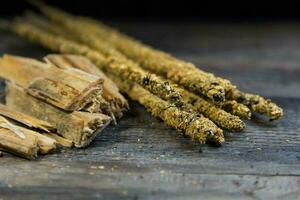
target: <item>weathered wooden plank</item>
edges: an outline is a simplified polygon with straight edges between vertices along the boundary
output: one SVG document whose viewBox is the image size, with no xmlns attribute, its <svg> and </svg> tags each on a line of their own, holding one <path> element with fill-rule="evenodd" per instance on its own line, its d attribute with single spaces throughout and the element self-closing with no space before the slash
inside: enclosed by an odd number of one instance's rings
<svg viewBox="0 0 300 200">
<path fill-rule="evenodd" d="M 82 177 L 83 179 L 80 185 L 74 183 L 78 182 L 76 178 L 67 179 L 73 183 L 63 188 L 59 184 L 51 187 L 47 186 L 31 186 L 19 187 L 14 185 L 10 186 L 4 186 L 0 187 L 2 194 L 9 198 L 20 199 L 24 199 L 25 196 L 31 199 L 38 199 L 42 198 L 53 199 L 131 199 L 174 199 L 178 200 L 185 199 L 188 195 L 189 199 L 242 199 L 274 199 L 298 199 L 299 195 L 299 177 L 274 177 L 240 176 L 234 175 L 220 176 L 217 180 L 214 175 L 184 175 L 180 174 L 174 175 L 165 175 L 149 173 L 137 174 L 129 176 L 122 173 L 118 176 L 128 177 L 129 181 L 124 182 L 119 179 L 103 173 L 99 173 L 95 172 L 95 174 L 86 178 Z M 106 183 L 96 181 L 100 179 L 104 179 Z M 108 188 L 105 184 L 110 184 L 114 186 Z M 148 184 L 145 184 L 145 178 L 148 178 Z M 62 181 L 60 178 L 55 181 Z M 95 184 L 90 185 L 91 181 Z"/>
</svg>

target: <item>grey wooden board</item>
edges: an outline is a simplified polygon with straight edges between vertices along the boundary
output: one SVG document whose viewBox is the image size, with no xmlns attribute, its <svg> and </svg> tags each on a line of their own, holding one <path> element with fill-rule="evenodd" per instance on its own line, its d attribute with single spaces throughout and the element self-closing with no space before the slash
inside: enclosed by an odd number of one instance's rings
<svg viewBox="0 0 300 200">
<path fill-rule="evenodd" d="M 111 126 L 98 136 L 88 149 L 64 149 L 57 153 L 41 157 L 36 161 L 28 161 L 5 154 L 0 160 L 0 199 L 159 199 L 300 199 L 300 127 L 300 94 L 299 90 L 300 76 L 300 27 L 296 24 L 289 23 L 239 24 L 156 23 L 122 22 L 112 24 L 154 46 L 170 52 L 179 57 L 193 62 L 204 69 L 230 79 L 243 90 L 266 95 L 284 108 L 285 116 L 281 121 L 271 123 L 261 116 L 255 115 L 253 120 L 247 123 L 247 129 L 242 133 L 227 133 L 226 143 L 219 148 L 194 143 L 180 135 L 157 119 L 153 118 L 143 107 L 134 102 L 130 102 L 131 109 L 116 127 Z M 49 52 L 38 45 L 32 44 L 11 34 L 1 32 L 0 54 L 8 53 L 39 58 Z"/>
</svg>

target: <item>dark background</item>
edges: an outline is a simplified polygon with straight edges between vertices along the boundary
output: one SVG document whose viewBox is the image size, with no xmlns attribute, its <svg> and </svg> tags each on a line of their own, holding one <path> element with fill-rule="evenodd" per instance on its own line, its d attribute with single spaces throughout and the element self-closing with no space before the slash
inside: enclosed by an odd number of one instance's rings
<svg viewBox="0 0 300 200">
<path fill-rule="evenodd" d="M 231 1 L 188 1 L 184 0 L 178 1 L 149 0 L 147 1 L 109 0 L 103 1 L 81 0 L 46 0 L 47 3 L 58 6 L 72 12 L 106 19 L 151 20 L 181 20 L 214 21 L 253 21 L 296 20 L 300 20 L 300 14 L 299 10 L 300 6 L 300 1 L 291 2 L 283 1 L 264 2 L 246 1 L 241 1 L 237 2 Z M 1 16 L 10 16 L 22 12 L 27 8 L 31 8 L 26 1 L 16 0 L 10 0 L 2 3 L 0 8 Z"/>
</svg>

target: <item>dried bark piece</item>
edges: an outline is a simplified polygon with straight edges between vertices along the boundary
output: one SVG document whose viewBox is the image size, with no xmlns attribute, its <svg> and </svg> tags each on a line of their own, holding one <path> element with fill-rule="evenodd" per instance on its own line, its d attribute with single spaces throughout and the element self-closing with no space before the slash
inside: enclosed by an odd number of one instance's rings
<svg viewBox="0 0 300 200">
<path fill-rule="evenodd" d="M 64 147 L 66 147 L 70 148 L 74 146 L 74 145 L 72 141 L 62 137 L 54 133 L 48 133 L 44 135 L 55 140 L 56 142 Z"/>
<path fill-rule="evenodd" d="M 59 36 L 42 29 L 42 28 L 24 21 L 15 20 L 11 25 L 10 28 L 21 36 L 26 37 L 33 41 L 40 43 L 45 46 L 55 51 L 59 51 L 63 53 L 77 54 L 86 56 L 87 57 L 106 73 L 110 73 L 123 78 L 127 80 L 127 79 L 137 83 L 153 93 L 160 96 L 162 98 L 174 103 L 178 106 L 182 105 L 181 97 L 176 91 L 175 89 L 171 87 L 169 83 L 163 81 L 158 77 L 154 74 L 150 74 L 146 72 L 140 68 L 133 65 L 125 65 L 121 62 L 113 57 L 106 57 L 100 53 L 84 45 L 78 43 Z"/>
<path fill-rule="evenodd" d="M 8 129 L 18 136 L 22 139 L 27 141 L 28 140 L 33 140 L 33 139 L 37 141 L 38 151 L 38 153 L 43 154 L 47 154 L 56 149 L 56 141 L 53 139 L 47 137 L 37 132 L 18 125 L 12 123 L 7 120 L 3 117 L 0 116 L 0 128 L 4 128 Z M 22 137 L 20 137 L 19 133 L 15 132 L 17 131 L 22 133 Z"/>
<path fill-rule="evenodd" d="M 0 76 L 3 78 L 13 82 L 25 88 L 28 93 L 51 104 L 68 111 L 83 110 L 87 105 L 94 104 L 96 109 L 99 107 L 99 102 L 95 100 L 101 93 L 103 80 L 84 72 L 78 72 L 74 69 L 66 70 L 59 69 L 50 65 L 31 59 L 14 56 L 6 55 L 0 60 Z M 94 112 L 98 112 L 98 110 L 91 110 Z"/>
<path fill-rule="evenodd" d="M 174 128 L 178 130 L 183 132 L 194 140 L 198 141 L 201 143 L 211 142 L 215 144 L 220 145 L 224 140 L 223 131 L 216 126 L 213 122 L 206 118 L 200 115 L 196 115 L 192 113 L 181 110 L 173 104 L 167 102 L 152 94 L 137 84 L 128 81 L 124 81 L 112 76 L 112 80 L 117 84 L 120 90 L 128 94 L 130 98 L 138 102 L 147 108 L 148 111 L 152 113 L 156 117 L 161 118 L 165 123 Z"/>
<path fill-rule="evenodd" d="M 18 112 L 7 107 L 6 105 L 0 104 L 0 115 L 5 116 L 3 117 L 8 118 L 24 125 L 27 127 L 32 128 L 38 129 L 48 133 L 50 133 L 50 131 L 55 131 L 55 129 L 52 125 L 45 121 L 37 119 L 25 114 Z M 36 136 L 38 141 L 37 141 L 39 149 L 39 153 L 44 154 L 46 154 L 56 149 L 56 141 L 53 139 L 47 137 L 35 131 L 32 131 L 26 128 L 12 124 L 8 121 L 7 120 L 6 125 L 12 128 L 15 127 L 14 132 L 18 134 L 19 134 L 20 131 L 22 133 L 21 138 L 26 139 L 26 135 L 23 135 L 24 133 L 34 135 Z"/>
<path fill-rule="evenodd" d="M 4 118 L 5 117 L 0 116 L 1 117 L 3 118 L 0 124 L 1 129 L 2 128 L 5 128 L 10 130 L 19 137 L 23 139 L 27 138 L 26 137 L 23 131 L 19 130 L 21 129 L 17 127 L 19 126 L 16 126 L 9 121 Z"/>
<path fill-rule="evenodd" d="M 129 108 L 128 103 L 126 99 L 120 94 L 119 90 L 114 82 L 111 80 L 100 70 L 88 59 L 86 57 L 78 55 L 62 54 L 50 54 L 52 55 L 47 55 L 44 59 L 49 63 L 53 64 L 57 67 L 64 69 L 76 68 L 94 75 L 98 77 L 99 78 L 104 80 L 103 85 L 103 90 L 102 97 L 110 104 L 110 108 L 116 117 L 120 118 L 123 114 L 121 113 Z"/>
<path fill-rule="evenodd" d="M 58 134 L 67 139 L 71 140 L 75 145 L 75 147 L 84 147 L 88 145 L 94 138 L 100 132 L 110 123 L 111 119 L 109 116 L 103 114 L 97 113 L 91 113 L 76 111 L 69 113 L 55 107 L 29 95 L 20 87 L 14 84 L 8 83 L 7 88 L 6 103 L 9 108 L 26 114 L 39 119 L 46 121 L 56 128 Z"/>
<path fill-rule="evenodd" d="M 9 109 L 6 105 L 0 104 L 0 115 L 18 122 L 23 124 L 30 128 L 34 128 L 39 129 L 46 132 L 54 131 L 55 129 L 52 125 L 45 121 L 34 118 L 28 115 L 26 115 L 20 112 L 14 111 L 16 110 Z"/>
<path fill-rule="evenodd" d="M 14 126 L 14 129 L 8 128 L 11 125 L 7 126 L 6 126 L 8 122 L 4 117 L 0 116 L 0 147 L 2 151 L 5 151 L 21 157 L 29 159 L 33 159 L 37 157 L 37 154 L 39 149 L 38 144 L 38 140 L 36 136 L 28 133 L 27 131 L 21 130 L 25 136 L 25 138 L 20 137 L 15 133 L 15 129 L 19 129 L 21 127 Z"/>
<path fill-rule="evenodd" d="M 56 149 L 56 140 L 55 140 L 37 132 L 23 127 L 19 127 L 19 129 L 25 133 L 26 139 L 28 135 L 31 135 L 36 136 L 37 140 L 37 144 L 39 149 L 38 152 L 38 153 L 43 154 L 48 154 Z"/>
</svg>

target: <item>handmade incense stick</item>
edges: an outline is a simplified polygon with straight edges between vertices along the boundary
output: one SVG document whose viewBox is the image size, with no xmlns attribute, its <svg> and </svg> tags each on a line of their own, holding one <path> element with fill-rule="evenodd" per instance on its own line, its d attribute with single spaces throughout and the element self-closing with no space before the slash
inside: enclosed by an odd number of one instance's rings
<svg viewBox="0 0 300 200">
<path fill-rule="evenodd" d="M 94 34 L 100 38 L 104 39 L 112 44 L 128 57 L 138 62 L 142 66 L 155 73 L 163 75 L 179 84 L 196 93 L 200 93 L 211 98 L 216 101 L 218 100 L 222 101 L 225 100 L 223 93 L 224 91 L 228 100 L 235 100 L 248 106 L 252 111 L 267 115 L 272 120 L 279 119 L 283 114 L 282 109 L 269 100 L 259 96 L 251 94 L 246 94 L 241 92 L 233 85 L 228 80 L 217 77 L 210 73 L 205 72 L 199 69 L 192 64 L 175 58 L 170 55 L 152 48 L 126 35 L 122 34 L 116 30 L 90 18 L 80 17 L 75 17 L 58 9 L 46 5 L 38 1 L 34 1 L 35 5 L 40 8 L 43 13 L 53 20 L 75 29 L 88 30 L 90 35 Z M 216 90 L 212 89 L 214 85 Z"/>
<path fill-rule="evenodd" d="M 219 107 L 215 105 L 208 101 L 207 101 L 200 97 L 184 89 L 183 88 L 181 94 L 185 103 L 190 104 L 195 111 L 198 112 L 202 113 L 203 115 L 211 120 L 217 125 L 221 128 L 229 130 L 242 131 L 245 127 L 245 125 L 242 120 L 238 117 L 230 114 L 223 110 Z"/>
<path fill-rule="evenodd" d="M 60 34 L 66 37 L 74 39 L 77 41 L 82 42 L 91 47 L 98 50 L 104 54 L 112 55 L 123 63 L 131 65 L 136 64 L 129 60 L 125 57 L 122 54 L 106 41 L 106 39 L 102 38 L 90 33 L 90 31 L 86 31 L 89 29 L 82 29 L 81 26 L 75 24 L 70 20 L 66 20 L 62 21 L 64 27 L 48 22 L 37 15 L 32 15 L 26 17 L 31 21 L 31 22 L 39 26 L 41 26 L 58 34 Z M 225 110 L 233 114 L 246 119 L 251 119 L 251 113 L 250 109 L 234 100 L 227 100 L 222 106 Z M 236 90 L 234 86 L 229 86 L 230 82 L 227 80 L 218 78 L 214 78 L 223 84 L 222 85 L 226 86 L 231 88 L 231 90 Z M 197 71 L 195 72 L 192 67 L 188 67 L 192 74 L 186 77 L 188 79 L 195 74 L 197 74 Z M 257 112 L 260 106 L 256 106 L 253 110 Z M 267 112 L 258 111 L 261 113 L 265 113 Z M 273 117 L 268 114 L 271 118 L 275 118 Z M 174 90 L 176 88 L 173 86 Z M 212 74 L 209 75 L 212 76 Z"/>
<path fill-rule="evenodd" d="M 265 99 L 262 97 L 258 95 L 247 93 L 242 93 L 243 95 L 244 100 L 241 100 L 241 97 L 235 99 L 246 105 L 254 112 L 267 115 L 270 119 L 271 120 L 276 120 L 282 117 L 283 115 L 283 109 L 279 107 L 269 99 Z"/>
<path fill-rule="evenodd" d="M 227 100 L 226 102 L 222 104 L 221 108 L 228 112 L 232 114 L 240 117 L 244 119 L 251 119 L 251 115 L 252 115 L 251 111 L 246 105 L 242 104 L 239 103 L 234 100 Z"/>
<path fill-rule="evenodd" d="M 162 119 L 165 123 L 174 128 L 178 130 L 182 131 L 193 139 L 198 141 L 201 143 L 212 142 L 219 145 L 224 141 L 224 138 L 222 130 L 218 128 L 215 124 L 206 118 L 202 116 L 197 116 L 191 113 L 178 109 L 176 106 L 169 103 L 152 94 L 138 85 L 127 81 L 121 80 L 115 77 L 111 77 L 118 86 L 120 90 L 126 93 L 134 100 L 145 106 L 148 110 L 153 115 Z"/>
</svg>

